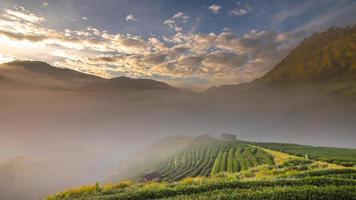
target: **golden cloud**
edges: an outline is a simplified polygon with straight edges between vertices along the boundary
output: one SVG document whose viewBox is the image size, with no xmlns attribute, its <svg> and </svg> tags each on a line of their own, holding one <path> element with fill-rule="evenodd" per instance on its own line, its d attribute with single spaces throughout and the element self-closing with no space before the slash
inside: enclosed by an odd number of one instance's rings
<svg viewBox="0 0 356 200">
<path fill-rule="evenodd" d="M 37 15 L 21 7 L 16 7 L 12 10 L 2 10 L 0 21 L 0 40 L 17 41 L 13 45 L 9 42 L 3 49 L 22 48 L 22 42 L 32 43 L 33 51 L 48 52 L 45 61 L 59 66 L 72 68 L 80 71 L 105 77 L 112 77 L 119 73 L 135 77 L 150 77 L 154 75 L 176 78 L 200 78 L 209 80 L 211 84 L 246 81 L 245 77 L 251 77 L 259 75 L 274 64 L 272 60 L 281 56 L 281 51 L 285 52 L 285 48 L 281 50 L 281 46 L 286 46 L 281 34 L 265 31 L 252 31 L 240 36 L 228 31 L 219 33 L 201 34 L 178 32 L 174 35 L 161 40 L 156 37 L 145 38 L 141 36 L 125 34 L 111 34 L 91 26 L 83 30 L 68 30 L 60 31 L 48 28 L 43 25 L 45 18 Z M 186 21 L 190 17 L 179 12 L 170 19 L 175 27 L 176 20 Z M 260 66 L 266 63 L 264 68 L 256 67 L 257 62 Z M 166 25 L 173 24 L 167 20 Z M 29 50 L 23 48 L 24 52 Z"/>
</svg>

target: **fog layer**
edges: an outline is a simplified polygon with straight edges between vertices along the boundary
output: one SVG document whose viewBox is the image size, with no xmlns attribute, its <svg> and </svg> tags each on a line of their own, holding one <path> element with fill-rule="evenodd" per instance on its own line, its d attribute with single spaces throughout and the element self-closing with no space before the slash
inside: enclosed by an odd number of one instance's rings
<svg viewBox="0 0 356 200">
<path fill-rule="evenodd" d="M 193 93 L 176 90 L 120 90 L 113 87 L 103 90 L 102 88 L 80 89 L 45 76 L 39 82 L 26 75 L 26 84 L 14 84 L 8 81 L 9 77 L 0 84 L 0 189 L 0 199 L 36 199 L 64 189 L 105 179 L 126 157 L 155 141 L 166 136 L 179 135 L 195 136 L 205 134 L 217 135 L 226 132 L 237 134 L 239 138 L 245 140 L 282 142 L 355 148 L 356 130 L 354 119 L 356 112 L 356 104 L 352 98 L 344 98 L 324 92 L 322 86 L 302 86 L 286 88 L 273 88 L 254 89 L 232 92 Z M 37 84 L 30 84 L 35 80 Z"/>
</svg>

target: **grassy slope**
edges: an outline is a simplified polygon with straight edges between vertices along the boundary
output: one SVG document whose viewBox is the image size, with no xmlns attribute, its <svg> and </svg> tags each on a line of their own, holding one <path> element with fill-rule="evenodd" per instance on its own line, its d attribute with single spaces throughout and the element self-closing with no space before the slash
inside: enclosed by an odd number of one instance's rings
<svg viewBox="0 0 356 200">
<path fill-rule="evenodd" d="M 304 145 L 294 144 L 272 143 L 256 143 L 256 145 L 275 150 L 295 155 L 304 157 L 307 154 L 309 158 L 322 161 L 328 162 L 332 162 L 338 164 L 352 163 L 356 164 L 356 149 L 335 148 L 329 147 L 317 147 Z"/>
<path fill-rule="evenodd" d="M 179 152 L 174 156 L 168 159 L 166 168 L 163 164 L 160 170 L 167 168 L 166 174 L 163 175 L 164 182 L 150 182 L 146 183 L 130 181 L 125 181 L 114 184 L 83 186 L 79 188 L 57 194 L 48 198 L 50 200 L 105 199 L 186 199 L 307 199 L 356 199 L 356 170 L 354 169 L 311 160 L 274 150 L 257 147 L 245 142 L 233 141 L 227 142 L 214 139 L 193 142 L 187 149 Z M 260 162 L 260 158 L 273 158 L 272 162 Z M 197 175 L 212 175 L 209 177 L 203 177 Z M 198 176 L 193 179 L 189 176 Z M 318 152 L 319 148 L 313 148 Z M 246 166 L 244 171 L 242 165 Z"/>
</svg>

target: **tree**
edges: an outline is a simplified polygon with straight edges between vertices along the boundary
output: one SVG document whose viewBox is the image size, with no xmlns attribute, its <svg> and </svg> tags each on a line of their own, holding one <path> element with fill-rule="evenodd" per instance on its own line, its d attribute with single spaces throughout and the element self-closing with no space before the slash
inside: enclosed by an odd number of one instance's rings
<svg viewBox="0 0 356 200">
<path fill-rule="evenodd" d="M 309 160 L 308 154 L 305 154 L 305 159 L 308 160 Z"/>
</svg>

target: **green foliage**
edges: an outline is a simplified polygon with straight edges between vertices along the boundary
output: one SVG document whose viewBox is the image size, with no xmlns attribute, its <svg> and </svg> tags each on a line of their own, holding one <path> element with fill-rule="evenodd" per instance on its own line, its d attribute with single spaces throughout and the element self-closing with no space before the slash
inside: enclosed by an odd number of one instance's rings
<svg viewBox="0 0 356 200">
<path fill-rule="evenodd" d="M 76 188 L 63 192 L 60 193 L 53 196 L 48 197 L 48 200 L 69 199 L 78 199 L 84 196 L 89 196 L 100 195 L 100 192 L 98 192 L 97 187 L 94 185 L 86 185 L 78 188 Z"/>
<path fill-rule="evenodd" d="M 356 149 L 335 148 L 329 147 L 318 147 L 303 145 L 294 144 L 272 143 L 255 143 L 259 146 L 291 154 L 298 156 L 303 156 L 307 155 L 308 159 L 317 160 L 338 164 L 342 164 L 348 166 L 356 165 Z"/>
<path fill-rule="evenodd" d="M 222 158 L 222 154 L 220 151 L 216 159 L 215 160 L 214 165 L 212 171 L 211 175 L 212 174 L 213 175 L 217 174 L 220 170 L 220 167 Z"/>
<path fill-rule="evenodd" d="M 101 187 L 100 189 L 100 185 L 98 181 L 97 181 L 95 185 L 95 189 L 97 193 L 98 191 L 100 193 L 102 189 Z"/>
<path fill-rule="evenodd" d="M 276 187 L 257 189 L 239 189 L 241 190 L 230 189 L 220 190 L 193 195 L 182 195 L 166 199 L 171 200 L 185 200 L 196 199 L 213 200 L 217 199 L 222 200 L 276 200 L 295 199 L 299 199 L 307 200 L 305 199 L 317 200 L 353 199 L 356 194 L 354 186 L 337 187 L 333 186 L 320 187 L 312 186 L 299 186 L 295 187 Z"/>
<path fill-rule="evenodd" d="M 347 179 L 324 177 L 303 177 L 305 178 L 293 179 L 264 180 L 242 181 L 235 179 L 215 178 L 199 179 L 195 180 L 191 178 L 185 180 L 181 182 L 173 183 L 158 183 L 154 182 L 146 184 L 138 184 L 127 189 L 114 189 L 105 191 L 101 193 L 76 193 L 65 196 L 57 195 L 52 196 L 50 200 L 65 200 L 90 199 L 103 200 L 107 199 L 116 200 L 165 199 L 221 199 L 219 197 L 225 197 L 222 199 L 286 199 L 326 199 L 338 196 L 343 198 L 350 199 L 350 195 L 355 195 L 356 184 L 356 180 L 352 179 Z M 329 194 L 330 191 L 330 195 L 321 195 L 324 194 Z"/>
<path fill-rule="evenodd" d="M 261 165 L 274 165 L 273 157 L 259 148 L 249 146 L 246 142 L 236 141 L 223 141 L 215 139 L 208 139 L 203 142 L 194 143 L 186 149 L 180 152 L 168 159 L 161 162 L 157 168 L 151 171 L 157 171 L 161 173 L 163 181 L 177 181 L 187 177 L 208 176 L 214 176 L 220 173 L 227 172 L 232 173 L 246 170 L 251 167 L 255 167 Z"/>
<path fill-rule="evenodd" d="M 225 172 L 227 168 L 226 167 L 227 160 L 228 152 L 224 152 L 220 163 L 220 167 L 219 172 Z"/>
<path fill-rule="evenodd" d="M 286 161 L 282 164 L 277 167 L 283 168 L 284 167 L 290 169 L 299 169 L 301 167 L 305 167 L 307 168 L 311 163 L 312 165 L 312 161 L 301 158 L 297 158 L 293 159 L 290 159 Z"/>
<path fill-rule="evenodd" d="M 234 149 L 235 150 L 234 148 L 230 148 L 229 150 L 227 164 L 227 172 L 230 172 L 231 173 L 235 171 L 235 166 L 234 151 L 235 153 Z"/>
</svg>

